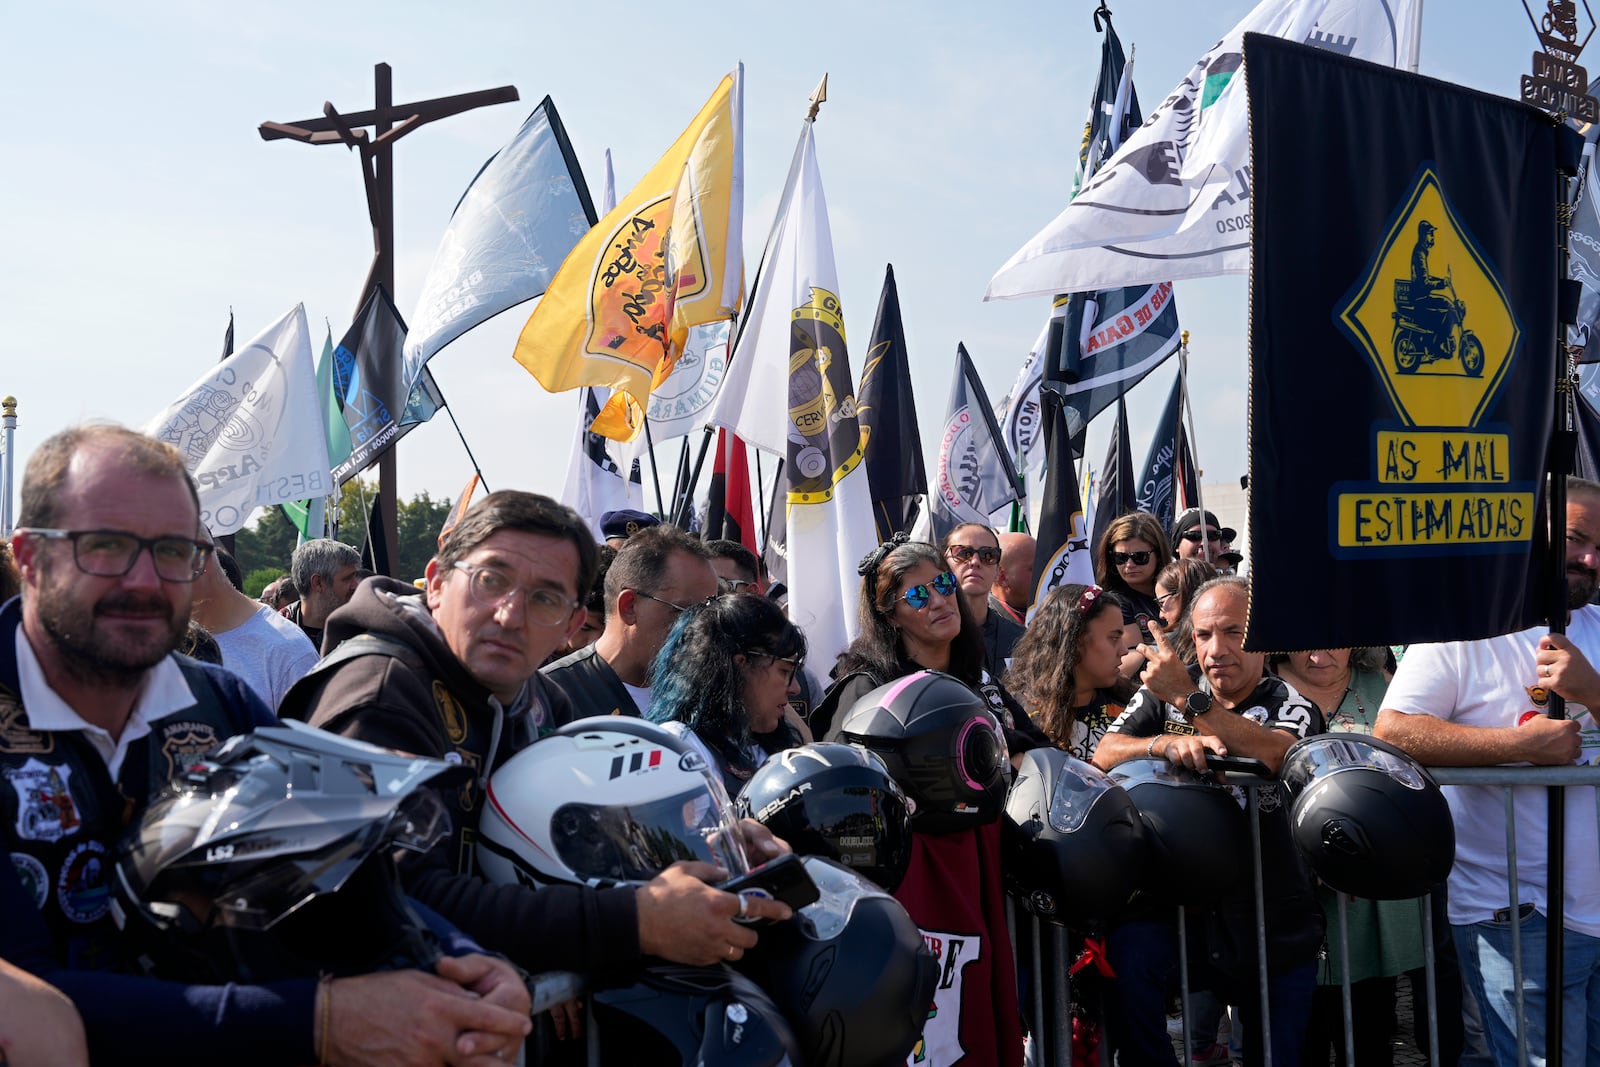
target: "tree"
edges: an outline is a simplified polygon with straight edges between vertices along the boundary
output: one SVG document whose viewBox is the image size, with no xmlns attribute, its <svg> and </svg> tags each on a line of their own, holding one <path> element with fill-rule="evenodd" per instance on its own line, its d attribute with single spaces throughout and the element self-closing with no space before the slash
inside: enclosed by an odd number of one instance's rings
<svg viewBox="0 0 1600 1067">
<path fill-rule="evenodd" d="M 298 540 L 298 532 L 279 507 L 264 509 L 254 525 L 240 528 L 235 539 L 236 557 L 242 572 L 248 575 L 257 570 L 275 569 L 279 575 L 288 572 L 291 557 Z"/>
<path fill-rule="evenodd" d="M 398 505 L 399 551 L 396 576 L 404 580 L 421 577 L 437 548 L 437 536 L 453 504 L 449 498 L 435 500 L 426 490 Z M 298 532 L 278 506 L 264 510 L 253 526 L 241 529 L 236 538 L 237 556 L 244 573 L 254 579 L 256 571 L 276 570 L 272 577 L 288 572 L 290 560 L 298 539 Z M 360 550 L 365 548 L 370 507 L 376 496 L 376 486 L 352 478 L 341 487 L 336 506 L 337 539 Z M 258 596 L 260 589 L 250 590 L 247 579 L 247 593 Z"/>
</svg>

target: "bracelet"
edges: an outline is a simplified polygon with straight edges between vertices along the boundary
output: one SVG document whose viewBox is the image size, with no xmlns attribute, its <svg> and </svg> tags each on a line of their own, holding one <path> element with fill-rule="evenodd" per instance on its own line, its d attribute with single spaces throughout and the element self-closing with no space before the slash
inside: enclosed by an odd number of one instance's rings
<svg viewBox="0 0 1600 1067">
<path fill-rule="evenodd" d="M 320 1030 L 317 1036 L 317 1045 L 318 1063 L 327 1067 L 330 1063 L 328 1052 L 331 1012 L 332 986 L 332 975 L 324 975 L 319 979 L 318 992 L 320 1003 Z"/>
<path fill-rule="evenodd" d="M 1146 758 L 1155 758 L 1154 746 L 1157 740 L 1159 740 L 1161 735 L 1152 736 L 1147 747 Z"/>
</svg>

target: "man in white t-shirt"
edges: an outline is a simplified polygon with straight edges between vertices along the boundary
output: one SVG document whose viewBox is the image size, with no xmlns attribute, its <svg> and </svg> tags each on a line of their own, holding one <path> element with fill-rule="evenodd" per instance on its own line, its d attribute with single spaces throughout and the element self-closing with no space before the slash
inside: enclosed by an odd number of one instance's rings
<svg viewBox="0 0 1600 1067">
<path fill-rule="evenodd" d="M 1486 640 L 1410 646 L 1389 689 L 1374 732 L 1430 766 L 1475 766 L 1503 764 L 1566 765 L 1580 758 L 1580 719 L 1600 704 L 1600 609 L 1587 605 L 1600 583 L 1600 483 L 1570 477 L 1568 484 L 1566 554 L 1569 618 L 1564 636 L 1539 627 Z M 1513 916 L 1508 871 L 1504 792 L 1499 786 L 1445 787 L 1456 827 L 1457 859 L 1449 880 L 1449 912 L 1464 976 L 1480 1006 L 1491 1051 L 1499 1065 L 1517 1065 L 1518 1012 L 1511 954 L 1512 921 L 1518 922 L 1523 969 L 1523 1010 L 1532 1065 L 1545 1063 L 1545 926 L 1548 898 L 1545 788 L 1523 787 L 1515 790 L 1518 909 Z M 1563 1063 L 1600 1063 L 1600 849 L 1594 788 L 1567 788 L 1565 798 Z M 1569 719 L 1550 719 L 1544 712 L 1551 690 L 1566 698 Z"/>
<path fill-rule="evenodd" d="M 209 566 L 193 585 L 194 600 L 191 618 L 211 634 L 222 652 L 224 667 L 241 677 L 274 712 L 286 692 L 318 662 L 318 652 L 299 626 L 268 607 L 238 591 L 225 575 L 220 560 L 224 550 L 216 549 L 219 565 Z"/>
</svg>

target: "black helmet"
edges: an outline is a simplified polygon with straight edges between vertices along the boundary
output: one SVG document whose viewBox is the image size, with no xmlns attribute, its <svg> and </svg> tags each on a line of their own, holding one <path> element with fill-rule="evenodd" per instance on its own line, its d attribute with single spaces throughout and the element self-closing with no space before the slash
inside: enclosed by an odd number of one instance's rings
<svg viewBox="0 0 1600 1067">
<path fill-rule="evenodd" d="M 1012 887 L 1035 915 L 1080 929 L 1113 917 L 1144 882 L 1151 848 L 1139 812 L 1130 796 L 1101 770 L 1056 748 L 1038 748 L 1025 753 L 1007 798 L 1003 837 L 1009 847 L 1005 870 Z"/>
<path fill-rule="evenodd" d="M 1316 735 L 1297 742 L 1286 754 L 1281 775 L 1292 800 L 1292 829 L 1297 846 L 1320 878 L 1334 888 L 1356 896 L 1373 899 L 1409 899 L 1430 891 L 1446 879 L 1453 863 L 1456 841 L 1451 813 L 1437 783 L 1426 770 L 1402 750 L 1366 734 L 1339 732 Z"/>
<path fill-rule="evenodd" d="M 806 1067 L 872 1067 L 903 1063 L 924 1030 L 938 977 L 938 963 L 916 924 L 898 901 L 848 868 L 819 857 L 804 857 L 802 863 L 822 894 L 817 902 L 798 910 L 791 919 L 762 929 L 759 942 L 745 957 L 740 966 L 783 1007 L 797 1037 Z"/>
<path fill-rule="evenodd" d="M 788 1067 L 800 1063 L 794 1034 L 770 997 L 749 979 L 721 964 L 702 968 L 661 963 L 643 968 L 630 984 L 593 992 L 594 1033 L 599 1043 L 600 1067 L 631 1067 L 640 1063 L 667 1067 L 711 1065 L 731 1067 Z"/>
<path fill-rule="evenodd" d="M 1141 758 L 1121 763 L 1109 772 L 1110 779 L 1123 787 L 1139 812 L 1150 845 L 1148 873 L 1142 888 L 1154 899 L 1181 905 L 1210 905 L 1227 895 L 1242 875 L 1252 869 L 1248 816 L 1233 793 L 1202 775 L 1161 758 Z"/>
<path fill-rule="evenodd" d="M 993 823 L 1000 816 L 1006 785 L 1007 755 L 1000 725 L 984 699 L 952 676 L 934 671 L 917 671 L 878 688 L 861 697 L 843 717 L 839 729 L 840 738 L 866 747 L 879 755 L 910 801 L 913 829 L 921 833 L 950 833 Z"/>
<path fill-rule="evenodd" d="M 822 856 L 846 865 L 892 894 L 902 881 L 911 859 L 911 819 L 904 792 L 890 775 L 881 757 L 859 746 L 836 743 L 813 743 L 789 749 L 773 756 L 753 775 L 736 800 L 737 814 L 758 820 L 802 856 Z"/>
<path fill-rule="evenodd" d="M 428 850 L 448 832 L 448 814 L 430 786 L 457 779 L 465 772 L 445 762 L 397 753 L 295 723 L 234 737 L 213 754 L 178 773 L 149 806 L 129 837 L 116 865 L 114 918 L 157 976 L 184 980 L 261 982 L 323 973 L 350 974 L 430 964 L 439 954 L 432 935 L 404 899 L 393 863 L 395 849 Z"/>
</svg>

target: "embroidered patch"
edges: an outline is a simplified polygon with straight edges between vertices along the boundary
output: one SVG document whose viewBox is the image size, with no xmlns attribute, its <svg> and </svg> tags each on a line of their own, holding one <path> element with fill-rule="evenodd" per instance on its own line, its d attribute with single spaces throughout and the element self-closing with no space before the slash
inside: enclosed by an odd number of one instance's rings
<svg viewBox="0 0 1600 1067">
<path fill-rule="evenodd" d="M 52 752 L 54 747 L 54 736 L 46 732 L 36 731 L 28 727 L 22 705 L 13 695 L 0 693 L 0 752 L 43 755 Z"/>
<path fill-rule="evenodd" d="M 50 882 L 43 864 L 33 856 L 18 852 L 11 852 L 11 859 L 19 880 L 25 892 L 32 898 L 35 908 L 43 909 L 49 894 Z"/>
<path fill-rule="evenodd" d="M 69 852 L 57 877 L 57 900 L 65 916 L 75 922 L 86 924 L 96 922 L 107 913 L 110 901 L 106 849 L 99 841 L 89 840 L 80 843 Z"/>
<path fill-rule="evenodd" d="M 71 770 L 68 766 L 47 764 L 30 757 L 21 767 L 5 770 L 5 778 L 17 796 L 16 832 L 21 839 L 53 842 L 76 830 L 82 823 L 69 787 Z"/>
<path fill-rule="evenodd" d="M 466 739 L 468 731 L 466 714 L 461 704 L 441 681 L 435 680 L 432 686 L 433 697 L 449 742 L 454 745 L 461 745 Z"/>
<path fill-rule="evenodd" d="M 195 759 L 212 751 L 220 744 L 213 727 L 206 723 L 189 721 L 169 724 L 162 729 L 160 750 L 166 762 L 166 773 L 168 778 L 189 767 Z"/>
<path fill-rule="evenodd" d="M 1265 725 L 1269 717 L 1269 713 L 1266 708 L 1258 705 L 1250 708 L 1241 713 L 1243 717 L 1259 725 Z"/>
</svg>

